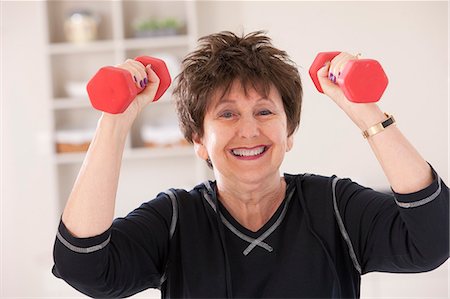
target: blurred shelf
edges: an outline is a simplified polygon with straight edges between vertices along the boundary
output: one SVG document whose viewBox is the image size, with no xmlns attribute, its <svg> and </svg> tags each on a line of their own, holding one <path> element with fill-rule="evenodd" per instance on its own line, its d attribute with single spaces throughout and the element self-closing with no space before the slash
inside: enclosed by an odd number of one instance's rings
<svg viewBox="0 0 450 299">
<path fill-rule="evenodd" d="M 55 205 L 59 213 L 71 189 L 80 167 L 86 156 L 86 152 L 57 153 L 56 138 L 63 146 L 64 142 L 59 139 L 71 136 L 70 142 L 80 142 L 77 138 L 85 140 L 93 139 L 84 135 L 97 127 L 101 112 L 92 107 L 86 87 L 89 80 L 101 67 L 121 64 L 128 58 L 144 55 L 154 55 L 166 60 L 173 80 L 181 63 L 181 59 L 189 50 L 194 48 L 194 42 L 197 38 L 196 23 L 196 6 L 195 1 L 80 1 L 74 0 L 48 1 L 45 4 L 47 26 L 46 51 L 49 78 L 51 82 L 49 86 L 50 106 L 53 125 L 51 146 L 55 148 L 53 155 L 53 165 L 56 169 L 55 174 L 55 183 L 58 201 Z M 191 184 L 194 177 L 204 181 L 206 176 L 204 163 L 196 158 L 193 146 L 182 146 L 145 148 L 141 135 L 143 128 L 150 125 L 162 125 L 175 123 L 177 117 L 172 96 L 173 87 L 170 87 L 161 99 L 149 105 L 134 123 L 127 137 L 123 157 L 124 161 L 133 161 L 132 166 L 137 171 L 140 161 L 157 161 L 162 159 L 166 162 L 180 168 L 180 173 L 187 173 L 186 178 L 179 178 Z M 138 18 L 150 18 L 160 19 L 175 18 L 187 26 L 176 35 L 146 36 L 139 37 L 135 36 L 133 24 Z M 79 27 L 70 32 L 66 27 L 67 16 L 77 10 L 82 10 L 101 17 L 94 40 L 79 43 L 69 42 L 70 33 L 87 34 L 86 27 Z M 192 162 L 197 166 L 192 169 Z M 129 188 L 125 182 L 124 189 Z M 142 188 L 143 193 L 149 191 Z"/>
<path fill-rule="evenodd" d="M 99 41 L 94 41 L 86 43 L 79 43 L 81 44 L 64 42 L 65 43 L 53 43 L 48 45 L 48 52 L 51 54 L 74 54 L 94 52 L 104 52 L 109 51 L 113 52 L 116 46 L 116 42 L 109 40 L 97 40 Z"/>
<path fill-rule="evenodd" d="M 125 149 L 123 157 L 124 160 L 143 159 L 156 159 L 160 158 L 183 157 L 192 157 L 195 155 L 193 147 L 189 145 L 183 146 L 164 147 L 146 148 L 139 148 Z M 56 154 L 55 162 L 60 165 L 69 164 L 82 163 L 86 155 L 86 152 L 79 152 L 77 153 L 60 153 Z"/>
<path fill-rule="evenodd" d="M 189 45 L 189 39 L 187 35 L 178 35 L 174 36 L 162 36 L 158 37 L 138 38 L 130 38 L 124 40 L 124 47 L 126 50 L 130 50 L 146 48 L 154 48 L 177 47 L 184 47 Z"/>
<path fill-rule="evenodd" d="M 175 36 L 165 36 L 142 38 L 130 38 L 122 40 L 102 40 L 79 44 L 66 42 L 60 43 L 53 43 L 48 45 L 48 52 L 55 55 L 60 54 L 71 54 L 90 53 L 111 51 L 112 53 L 116 49 L 122 47 L 126 50 L 133 50 L 145 48 L 147 49 L 158 48 L 183 47 L 188 47 L 190 42 L 188 35 L 177 35 Z"/>
</svg>

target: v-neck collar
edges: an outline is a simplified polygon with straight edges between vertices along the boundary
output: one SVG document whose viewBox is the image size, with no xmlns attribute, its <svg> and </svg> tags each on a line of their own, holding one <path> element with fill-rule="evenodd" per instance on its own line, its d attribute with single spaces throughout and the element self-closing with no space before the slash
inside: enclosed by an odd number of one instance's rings
<svg viewBox="0 0 450 299">
<path fill-rule="evenodd" d="M 295 189 L 294 185 L 287 181 L 286 192 L 285 198 L 272 216 L 258 231 L 254 232 L 244 227 L 233 217 L 217 198 L 217 185 L 208 181 L 204 183 L 206 189 L 203 195 L 213 210 L 217 213 L 219 213 L 222 223 L 233 233 L 240 238 L 248 242 L 249 246 L 243 251 L 243 255 L 248 255 L 256 246 L 260 246 L 270 252 L 274 249 L 263 241 L 274 232 L 282 222 L 285 216 L 291 199 Z M 211 197 L 212 195 L 215 200 L 214 201 Z"/>
</svg>

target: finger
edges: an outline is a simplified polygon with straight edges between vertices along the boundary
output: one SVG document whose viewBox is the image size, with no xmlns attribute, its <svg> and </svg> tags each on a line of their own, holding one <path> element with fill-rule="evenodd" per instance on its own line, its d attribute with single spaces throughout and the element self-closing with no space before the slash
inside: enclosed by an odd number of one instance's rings
<svg viewBox="0 0 450 299">
<path fill-rule="evenodd" d="M 130 58 L 123 63 L 115 66 L 118 68 L 124 69 L 125 70 L 129 72 L 132 78 L 135 83 L 137 88 L 142 88 L 140 83 L 142 79 L 142 77 L 138 69 L 134 64 Z"/>
<path fill-rule="evenodd" d="M 324 93 L 329 96 L 333 99 L 338 98 L 339 93 L 341 93 L 339 86 L 331 81 L 328 76 L 330 68 L 331 63 L 327 62 L 317 73 L 317 75 L 320 85 L 321 86 Z"/>
<path fill-rule="evenodd" d="M 136 77 L 137 80 L 136 83 L 140 88 L 144 88 L 147 86 L 148 82 L 147 73 L 145 67 L 142 63 L 135 60 L 131 60 L 131 59 L 127 62 L 132 65 L 135 70 L 136 70 L 138 74 Z"/>
<path fill-rule="evenodd" d="M 327 61 L 324 65 L 323 67 L 318 70 L 317 75 L 320 80 L 324 80 L 323 79 L 328 77 L 328 76 L 330 65 L 331 64 L 330 61 Z"/>
<path fill-rule="evenodd" d="M 147 76 L 146 78 L 148 83 L 146 87 L 142 92 L 141 94 L 152 101 L 154 100 L 157 91 L 160 83 L 160 79 L 159 78 L 152 68 L 151 65 L 147 65 L 147 67 L 145 68 Z"/>
<path fill-rule="evenodd" d="M 335 85 L 329 79 L 329 74 L 330 70 L 331 62 L 326 62 L 324 66 L 318 70 L 317 75 L 318 79 L 323 91 L 326 93 L 330 88 L 331 87 Z"/>
<path fill-rule="evenodd" d="M 342 71 L 343 67 L 348 60 L 350 59 L 350 55 L 348 53 L 342 52 L 334 58 L 331 62 L 331 64 L 329 74 L 329 79 L 334 83 L 336 83 L 337 79 Z"/>
</svg>

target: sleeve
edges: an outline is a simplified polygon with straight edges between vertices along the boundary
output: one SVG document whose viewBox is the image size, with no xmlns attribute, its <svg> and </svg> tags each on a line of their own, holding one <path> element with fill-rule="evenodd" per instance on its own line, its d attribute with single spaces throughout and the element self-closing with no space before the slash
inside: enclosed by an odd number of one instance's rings
<svg viewBox="0 0 450 299">
<path fill-rule="evenodd" d="M 447 260 L 449 256 L 449 189 L 433 169 L 434 181 L 427 187 L 417 192 L 409 194 L 385 194 L 361 186 L 347 179 L 339 180 L 335 186 L 334 194 L 341 220 L 350 241 L 349 249 L 356 268 L 363 274 L 374 271 L 398 273 L 408 272 L 413 273 L 429 271 L 435 269 Z"/>
<path fill-rule="evenodd" d="M 70 234 L 62 221 L 59 225 L 53 251 L 54 259 L 53 273 L 56 277 L 61 278 L 77 290 L 91 297 L 113 298 L 130 296 L 147 288 L 156 288 L 160 287 L 161 278 L 163 274 L 168 254 L 169 236 L 172 214 L 172 205 L 170 199 L 163 193 L 158 195 L 156 199 L 146 202 L 123 218 L 115 219 L 111 227 L 100 235 L 88 238 L 77 238 Z"/>
</svg>

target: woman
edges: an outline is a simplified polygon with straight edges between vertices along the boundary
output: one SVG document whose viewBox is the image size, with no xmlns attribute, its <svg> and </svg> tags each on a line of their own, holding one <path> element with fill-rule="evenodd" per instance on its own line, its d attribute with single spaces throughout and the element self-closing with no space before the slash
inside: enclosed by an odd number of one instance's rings
<svg viewBox="0 0 450 299">
<path fill-rule="evenodd" d="M 153 99 L 159 82 L 151 68 L 129 59 L 120 66 L 148 86 L 122 115 L 102 114 L 96 133 L 63 214 L 54 248 L 55 265 L 52 272 L 83 293 L 95 297 L 125 297 L 148 288 L 160 288 L 163 297 L 222 298 L 228 297 L 339 298 L 359 297 L 361 275 L 372 271 L 395 272 L 421 272 L 435 269 L 449 257 L 448 189 L 426 161 L 422 158 L 393 124 L 367 138 L 391 185 L 394 195 L 382 194 L 348 180 L 316 175 L 280 175 L 279 169 L 285 154 L 293 145 L 293 135 L 299 124 L 302 96 L 302 88 L 298 71 L 285 52 L 276 49 L 261 31 L 239 37 L 227 31 L 202 38 L 198 49 L 185 58 L 175 93 L 180 124 L 186 139 L 194 144 L 197 155 L 212 167 L 217 181 L 200 184 L 190 191 L 171 189 L 122 218 L 113 221 L 114 203 L 122 154 L 127 133 L 138 114 Z M 347 100 L 341 90 L 331 81 L 347 62 L 358 57 L 342 53 L 318 71 L 318 76 L 323 89 L 363 132 L 388 118 L 375 104 L 354 104 Z"/>
</svg>

